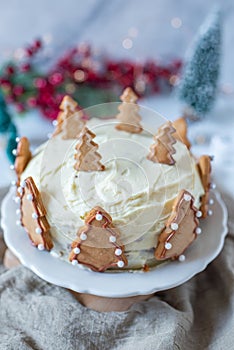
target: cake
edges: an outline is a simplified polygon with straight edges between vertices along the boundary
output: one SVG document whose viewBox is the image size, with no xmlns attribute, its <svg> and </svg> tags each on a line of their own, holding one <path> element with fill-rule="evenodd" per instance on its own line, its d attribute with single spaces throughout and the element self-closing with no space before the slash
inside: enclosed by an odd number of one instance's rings
<svg viewBox="0 0 234 350">
<path fill-rule="evenodd" d="M 25 157 L 22 158 L 22 138 L 18 144 L 15 168 L 18 184 L 17 197 L 21 203 L 20 222 L 25 228 L 33 244 L 40 250 L 46 250 L 55 256 L 81 268 L 90 268 L 94 271 L 111 271 L 140 270 L 146 271 L 166 260 L 177 259 L 182 262 L 186 257 L 185 250 L 201 232 L 198 221 L 208 213 L 208 194 L 210 186 L 210 156 L 203 156 L 197 161 L 190 151 L 190 145 L 186 133 L 186 122 L 182 117 L 173 123 L 167 122 L 155 128 L 154 135 L 144 128 L 137 103 L 137 97 L 129 87 L 121 97 L 122 102 L 117 116 L 102 120 L 96 117 L 86 121 L 75 101 L 68 97 L 63 100 L 53 136 L 36 150 L 31 158 L 29 149 L 25 149 Z"/>
</svg>

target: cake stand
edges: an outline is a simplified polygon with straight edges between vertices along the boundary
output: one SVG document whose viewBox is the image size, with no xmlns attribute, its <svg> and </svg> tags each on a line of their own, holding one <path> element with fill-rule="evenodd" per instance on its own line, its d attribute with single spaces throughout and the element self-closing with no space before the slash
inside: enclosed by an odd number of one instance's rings
<svg viewBox="0 0 234 350">
<path fill-rule="evenodd" d="M 223 246 L 225 237 L 227 233 L 227 210 L 224 203 L 221 198 L 220 194 L 216 191 L 211 191 L 210 196 L 214 202 L 212 207 L 213 215 L 202 221 L 200 225 L 202 232 L 197 238 L 195 242 L 186 250 L 185 254 L 186 258 L 184 262 L 175 261 L 162 264 L 156 268 L 151 269 L 149 272 L 128 272 L 114 273 L 110 272 L 104 273 L 99 273 L 80 268 L 58 258 L 46 251 L 40 251 L 33 247 L 24 229 L 16 224 L 17 217 L 16 213 L 17 205 L 14 201 L 15 189 L 11 188 L 3 201 L 2 208 L 2 219 L 1 223 L 4 233 L 5 242 L 21 263 L 31 270 L 43 279 L 53 284 L 70 289 L 75 292 L 90 294 L 97 296 L 112 298 L 125 298 L 135 296 L 143 296 L 175 287 L 185 282 L 191 278 L 196 274 L 204 270 L 209 263 L 219 254 Z"/>
</svg>

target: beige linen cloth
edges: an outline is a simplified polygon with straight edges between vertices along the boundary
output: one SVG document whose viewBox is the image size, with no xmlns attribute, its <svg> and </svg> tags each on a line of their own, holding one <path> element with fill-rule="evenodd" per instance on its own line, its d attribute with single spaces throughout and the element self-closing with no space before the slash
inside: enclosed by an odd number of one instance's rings
<svg viewBox="0 0 234 350">
<path fill-rule="evenodd" d="M 159 350 L 182 349 L 186 350 L 221 349 L 227 350 L 234 349 L 234 202 L 225 196 L 225 200 L 229 210 L 229 233 L 226 239 L 223 251 L 205 270 L 186 283 L 176 288 L 158 294 L 147 301 L 136 304 L 125 312 L 99 313 L 83 307 L 67 290 L 47 283 L 22 266 L 11 270 L 6 270 L 0 266 L 0 349 L 24 350 L 29 349 L 42 350 L 70 350 L 74 349 L 83 350 L 100 350 L 144 350 Z"/>
</svg>

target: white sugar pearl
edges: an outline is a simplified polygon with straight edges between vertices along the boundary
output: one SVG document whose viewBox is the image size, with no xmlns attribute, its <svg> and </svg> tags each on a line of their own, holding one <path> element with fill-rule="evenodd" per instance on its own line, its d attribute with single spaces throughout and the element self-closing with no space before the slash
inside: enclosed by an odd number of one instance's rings
<svg viewBox="0 0 234 350">
<path fill-rule="evenodd" d="M 14 199 L 15 203 L 18 203 L 16 204 L 20 203 L 20 197 L 16 196 Z"/>
<path fill-rule="evenodd" d="M 122 254 L 122 250 L 119 248 L 118 247 L 115 251 L 115 255 L 118 256 L 120 256 Z"/>
<path fill-rule="evenodd" d="M 165 244 L 165 248 L 166 250 L 170 250 L 172 248 L 172 244 L 170 242 L 166 242 Z"/>
<path fill-rule="evenodd" d="M 197 218 L 198 216 L 198 218 L 202 216 L 202 212 L 201 211 L 197 211 L 196 216 Z"/>
<path fill-rule="evenodd" d="M 53 126 L 57 126 L 58 125 L 58 121 L 56 120 L 55 119 L 52 123 Z"/>
<path fill-rule="evenodd" d="M 37 248 L 39 249 L 37 250 L 43 251 L 45 248 L 43 244 L 39 244 Z"/>
<path fill-rule="evenodd" d="M 178 225 L 177 223 L 173 223 L 170 225 L 172 230 L 177 230 L 179 226 Z"/>
<path fill-rule="evenodd" d="M 213 215 L 213 212 L 210 208 L 207 213 L 210 217 L 211 216 Z"/>
<path fill-rule="evenodd" d="M 18 187 L 17 190 L 19 194 L 22 194 L 23 192 L 23 188 L 22 187 Z"/>
<path fill-rule="evenodd" d="M 216 184 L 215 183 L 211 183 L 210 186 L 211 189 L 216 189 Z"/>
<path fill-rule="evenodd" d="M 81 241 L 82 240 L 86 240 L 87 238 L 87 236 L 83 231 L 80 236 Z"/>
<path fill-rule="evenodd" d="M 14 149 L 13 148 L 12 153 L 14 156 L 17 156 L 17 151 L 18 150 Z"/>
<path fill-rule="evenodd" d="M 109 237 L 109 241 L 112 243 L 115 243 L 116 241 L 116 237 L 112 235 L 112 236 Z"/>
<path fill-rule="evenodd" d="M 33 212 L 35 213 L 32 213 L 32 218 L 34 219 L 38 219 L 38 217 L 37 213 Z"/>
<path fill-rule="evenodd" d="M 26 198 L 28 199 L 26 200 L 32 201 L 33 199 L 33 198 L 32 194 L 28 194 Z"/>
<path fill-rule="evenodd" d="M 209 200 L 209 205 L 213 205 L 214 204 L 214 200 L 215 199 L 211 198 Z"/>
<path fill-rule="evenodd" d="M 24 181 L 22 181 L 20 185 L 23 189 L 24 188 L 26 187 L 26 182 Z"/>
<path fill-rule="evenodd" d="M 38 226 L 35 230 L 36 235 L 37 234 L 41 234 L 42 233 L 42 229 L 39 227 Z"/>
<path fill-rule="evenodd" d="M 20 141 L 20 137 L 16 137 L 15 141 L 18 143 Z"/>
<path fill-rule="evenodd" d="M 76 254 L 76 255 L 80 253 L 80 249 L 77 247 L 73 249 L 74 254 Z"/>
<path fill-rule="evenodd" d="M 124 262 L 122 261 L 118 261 L 117 266 L 120 268 L 124 267 Z"/>
<path fill-rule="evenodd" d="M 78 265 L 78 261 L 76 260 L 72 260 L 72 265 L 74 266 Z"/>
<path fill-rule="evenodd" d="M 103 218 L 102 214 L 98 214 L 100 213 L 96 214 L 95 218 L 96 218 L 97 221 L 101 221 Z"/>
<path fill-rule="evenodd" d="M 21 214 L 21 210 L 19 209 L 16 210 L 16 215 L 20 215 Z"/>
<path fill-rule="evenodd" d="M 184 262 L 186 259 L 185 255 L 180 255 L 178 259 L 180 262 Z"/>
<path fill-rule="evenodd" d="M 184 200 L 186 201 L 190 201 L 192 199 L 191 195 L 187 194 L 184 194 Z"/>
<path fill-rule="evenodd" d="M 14 170 L 15 166 L 14 168 L 14 165 L 10 165 L 10 169 L 13 170 Z"/>
<path fill-rule="evenodd" d="M 21 221 L 19 220 L 17 220 L 16 223 L 17 226 L 20 226 L 21 225 Z"/>
<path fill-rule="evenodd" d="M 16 186 L 17 182 L 14 180 L 12 180 L 11 183 L 12 186 Z"/>
<path fill-rule="evenodd" d="M 195 234 L 199 234 L 198 235 L 202 233 L 202 231 L 200 227 L 197 227 L 195 231 L 197 233 Z"/>
</svg>

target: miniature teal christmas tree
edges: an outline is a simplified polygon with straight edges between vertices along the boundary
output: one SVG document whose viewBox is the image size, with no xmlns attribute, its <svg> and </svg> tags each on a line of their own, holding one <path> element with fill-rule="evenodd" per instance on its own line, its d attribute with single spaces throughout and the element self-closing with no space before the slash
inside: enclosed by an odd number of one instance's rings
<svg viewBox="0 0 234 350">
<path fill-rule="evenodd" d="M 15 159 L 15 155 L 12 153 L 15 148 L 16 150 L 17 146 L 16 138 L 17 136 L 17 131 L 16 127 L 13 122 L 12 123 L 11 117 L 7 109 L 7 105 L 6 104 L 3 96 L 0 90 L 0 134 L 6 134 L 7 140 L 6 153 L 11 163 L 14 163 Z"/>
<path fill-rule="evenodd" d="M 205 22 L 201 27 L 190 50 L 188 57 L 179 87 L 179 97 L 198 117 L 203 116 L 208 112 L 209 112 L 215 100 L 220 67 L 221 41 L 221 16 L 220 11 L 217 9 L 210 14 Z"/>
</svg>

